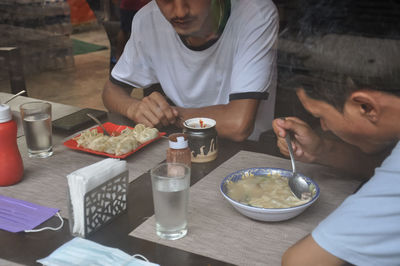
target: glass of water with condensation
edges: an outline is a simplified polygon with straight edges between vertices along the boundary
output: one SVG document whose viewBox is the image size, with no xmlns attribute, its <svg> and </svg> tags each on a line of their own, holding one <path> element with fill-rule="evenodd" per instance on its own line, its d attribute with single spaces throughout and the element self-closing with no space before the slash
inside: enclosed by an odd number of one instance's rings
<svg viewBox="0 0 400 266">
<path fill-rule="evenodd" d="M 151 170 L 151 175 L 154 205 L 156 225 L 156 232 L 158 236 L 164 239 L 174 240 L 184 237 L 187 233 L 187 220 L 190 182 L 190 169 L 187 165 L 176 163 L 162 163 Z"/>
<path fill-rule="evenodd" d="M 44 158 L 51 156 L 53 154 L 52 135 L 51 108 L 51 104 L 46 102 L 29 102 L 21 105 L 20 108 L 21 117 L 28 150 L 29 157 Z"/>
</svg>

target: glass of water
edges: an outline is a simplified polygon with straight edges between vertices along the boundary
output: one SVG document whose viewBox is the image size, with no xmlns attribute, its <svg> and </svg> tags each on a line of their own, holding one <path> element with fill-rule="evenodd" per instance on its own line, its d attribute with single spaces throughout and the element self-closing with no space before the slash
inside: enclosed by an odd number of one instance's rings
<svg viewBox="0 0 400 266">
<path fill-rule="evenodd" d="M 21 117 L 25 135 L 28 152 L 29 157 L 44 158 L 51 156 L 53 154 L 52 137 L 51 107 L 51 104 L 46 102 L 29 102 L 21 105 L 20 108 Z"/>
<path fill-rule="evenodd" d="M 184 164 L 174 163 L 162 163 L 151 170 L 151 175 L 154 205 L 156 225 L 156 232 L 158 236 L 164 239 L 174 240 L 184 237 L 187 233 L 187 220 L 190 180 L 190 168 Z"/>
</svg>

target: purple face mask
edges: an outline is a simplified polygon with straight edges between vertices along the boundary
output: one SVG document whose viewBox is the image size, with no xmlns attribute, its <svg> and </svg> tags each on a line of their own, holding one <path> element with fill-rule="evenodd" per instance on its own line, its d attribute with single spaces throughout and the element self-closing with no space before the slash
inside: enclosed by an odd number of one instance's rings
<svg viewBox="0 0 400 266">
<path fill-rule="evenodd" d="M 2 229 L 11 232 L 19 232 L 32 229 L 50 218 L 56 214 L 60 210 L 42 206 L 21 200 L 11 198 L 0 195 L 0 229 Z"/>
</svg>

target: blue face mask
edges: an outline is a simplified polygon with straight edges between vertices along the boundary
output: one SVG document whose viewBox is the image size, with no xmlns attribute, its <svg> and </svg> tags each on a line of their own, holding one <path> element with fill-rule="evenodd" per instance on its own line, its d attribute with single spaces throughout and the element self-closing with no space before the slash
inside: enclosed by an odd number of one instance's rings
<svg viewBox="0 0 400 266">
<path fill-rule="evenodd" d="M 99 266 L 104 265 L 144 266 L 154 266 L 159 265 L 150 262 L 144 257 L 140 255 L 136 255 L 132 256 L 118 249 L 107 247 L 86 239 L 76 237 L 63 245 L 50 254 L 48 257 L 36 261 L 44 265 L 70 266 L 93 265 Z"/>
</svg>

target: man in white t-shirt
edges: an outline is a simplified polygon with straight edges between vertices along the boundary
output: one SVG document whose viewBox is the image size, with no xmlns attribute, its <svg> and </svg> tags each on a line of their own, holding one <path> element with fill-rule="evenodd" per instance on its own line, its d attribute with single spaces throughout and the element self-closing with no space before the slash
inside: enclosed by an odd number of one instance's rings
<svg viewBox="0 0 400 266">
<path fill-rule="evenodd" d="M 195 117 L 206 117 L 216 119 L 218 135 L 238 142 L 249 138 L 257 141 L 259 135 L 270 128 L 274 113 L 276 82 L 276 51 L 278 27 L 279 21 L 276 8 L 271 0 L 195 0 L 175 1 L 157 0 L 151 2 L 140 10 L 134 18 L 131 36 L 103 91 L 103 102 L 110 111 L 119 113 L 138 123 L 158 127 L 173 125 L 181 126 L 184 120 Z M 160 84 L 166 96 L 154 92 L 140 100 L 130 97 L 130 90 L 123 89 L 123 84 L 145 89 L 156 83 Z M 169 104 L 168 99 L 174 103 Z"/>
<path fill-rule="evenodd" d="M 315 228 L 312 233 L 301 240 L 286 251 L 282 259 L 282 265 L 310 266 L 315 265 L 342 265 L 349 263 L 356 265 L 399 265 L 400 261 L 400 133 L 400 67 L 395 64 L 386 77 L 377 71 L 378 77 L 351 77 L 341 74 L 331 80 L 332 75 L 325 73 L 318 75 L 318 81 L 308 82 L 300 82 L 297 94 L 305 109 L 320 120 L 322 130 L 331 131 L 344 142 L 324 138 L 312 130 L 306 123 L 295 117 L 274 120 L 273 125 L 278 138 L 278 144 L 282 153 L 286 154 L 286 148 L 283 144 L 285 135 L 292 131 L 295 139 L 292 144 L 298 160 L 310 162 L 316 162 L 351 170 L 355 173 L 357 169 L 361 170 L 362 166 L 355 163 L 360 155 L 364 159 L 364 168 L 377 165 L 377 161 L 370 160 L 373 156 L 389 149 L 390 153 L 380 167 L 376 168 L 373 176 L 354 194 L 350 196 L 332 213 Z M 397 52 L 388 56 L 399 56 L 400 50 L 397 46 L 392 50 Z"/>
</svg>

